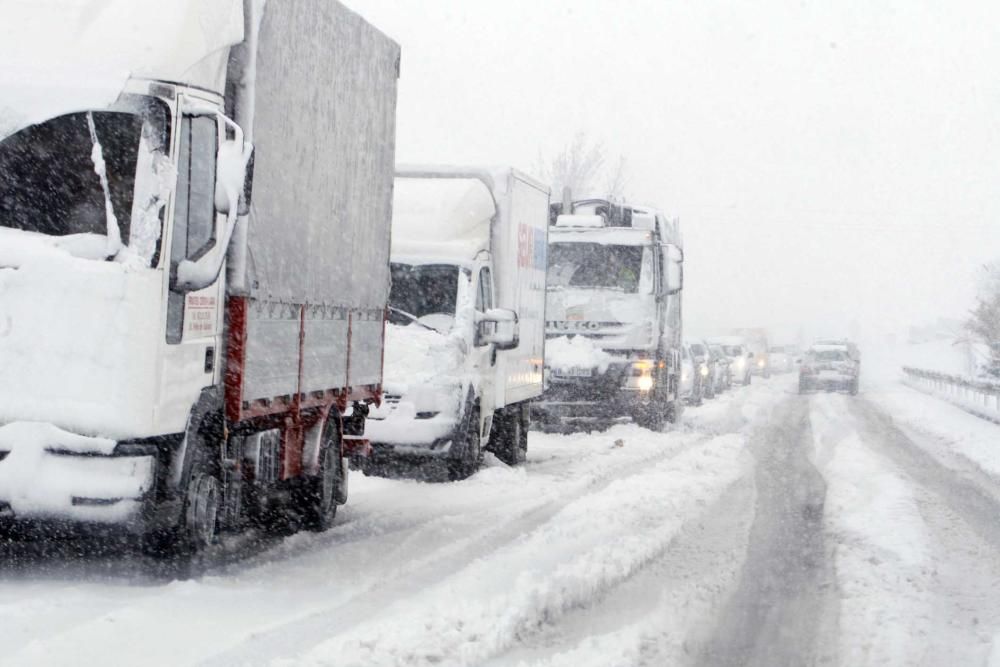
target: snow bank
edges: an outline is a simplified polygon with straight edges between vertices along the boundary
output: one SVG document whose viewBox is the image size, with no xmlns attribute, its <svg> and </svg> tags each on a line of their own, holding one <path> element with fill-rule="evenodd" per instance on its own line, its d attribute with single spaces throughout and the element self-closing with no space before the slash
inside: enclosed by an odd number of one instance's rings
<svg viewBox="0 0 1000 667">
<path fill-rule="evenodd" d="M 901 384 L 876 388 L 867 393 L 867 398 L 887 411 L 898 423 L 931 437 L 932 443 L 938 445 L 933 453 L 940 457 L 943 453 L 945 461 L 956 456 L 980 469 L 995 479 L 1000 480 L 1000 448 L 997 443 L 1000 438 L 1000 426 L 987 421 L 969 413 L 959 407 Z"/>
<path fill-rule="evenodd" d="M 335 664 L 343 666 L 433 665 L 445 662 L 456 665 L 478 664 L 511 644 L 520 635 L 623 582 L 662 553 L 690 517 L 695 516 L 747 471 L 741 455 L 745 440 L 736 434 L 719 437 L 635 474 L 614 481 L 602 489 L 570 503 L 548 521 L 519 540 L 481 560 L 472 562 L 447 580 L 425 592 L 421 601 L 400 600 L 379 615 L 283 664 Z"/>
<path fill-rule="evenodd" d="M 546 340 L 545 363 L 547 367 L 557 370 L 567 371 L 576 368 L 588 369 L 596 368 L 599 373 L 604 373 L 614 358 L 594 343 L 591 338 L 579 336 L 562 336 Z"/>
</svg>

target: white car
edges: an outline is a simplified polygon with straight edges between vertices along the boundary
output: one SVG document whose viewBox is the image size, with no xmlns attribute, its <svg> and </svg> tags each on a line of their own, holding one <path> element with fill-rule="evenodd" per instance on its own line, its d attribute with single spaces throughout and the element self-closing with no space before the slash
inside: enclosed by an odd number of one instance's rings
<svg viewBox="0 0 1000 667">
<path fill-rule="evenodd" d="M 749 350 L 741 337 L 725 336 L 709 339 L 708 343 L 720 346 L 723 352 L 730 360 L 730 373 L 732 382 L 748 386 L 751 382 L 751 374 L 754 362 L 753 355 Z"/>
<path fill-rule="evenodd" d="M 681 362 L 680 395 L 683 401 L 689 405 L 700 405 L 702 402 L 702 395 L 701 384 L 697 375 L 697 364 L 691 352 L 689 344 L 684 343 L 681 349 Z"/>
<path fill-rule="evenodd" d="M 837 391 L 846 391 L 853 395 L 857 394 L 859 389 L 860 357 L 856 353 L 857 348 L 850 344 L 839 342 L 813 344 L 806 353 L 800 366 L 799 381 L 799 394 L 814 390 Z"/>
</svg>

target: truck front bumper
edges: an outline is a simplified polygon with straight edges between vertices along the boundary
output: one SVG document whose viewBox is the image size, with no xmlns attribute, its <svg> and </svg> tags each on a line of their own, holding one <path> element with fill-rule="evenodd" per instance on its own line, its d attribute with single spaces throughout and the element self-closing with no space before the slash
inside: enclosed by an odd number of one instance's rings
<svg viewBox="0 0 1000 667">
<path fill-rule="evenodd" d="M 625 369 L 615 368 L 601 376 L 572 379 L 552 380 L 540 400 L 531 403 L 532 418 L 542 424 L 554 424 L 602 422 L 631 416 L 649 404 L 653 397 L 653 391 L 639 388 L 633 378 L 625 376 Z"/>
<path fill-rule="evenodd" d="M 446 457 L 450 454 L 454 437 L 458 424 L 456 416 L 439 413 L 427 418 L 418 418 L 414 412 L 401 407 L 384 413 L 373 410 L 366 423 L 365 435 L 371 443 L 373 458 L 399 456 Z"/>
<path fill-rule="evenodd" d="M 140 529 L 145 525 L 145 508 L 155 481 L 155 459 L 152 455 L 129 456 L 41 451 L 26 451 L 14 450 L 5 454 L 0 462 L 0 521 L 62 521 L 74 523 L 123 524 Z"/>
</svg>

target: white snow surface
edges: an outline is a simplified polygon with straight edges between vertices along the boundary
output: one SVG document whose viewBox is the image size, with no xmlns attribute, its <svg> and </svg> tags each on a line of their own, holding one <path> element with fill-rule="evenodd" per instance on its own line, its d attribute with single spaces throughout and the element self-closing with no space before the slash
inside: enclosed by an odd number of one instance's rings
<svg viewBox="0 0 1000 667">
<path fill-rule="evenodd" d="M 576 368 L 588 369 L 595 368 L 600 373 L 604 373 L 614 358 L 597 345 L 587 336 L 560 336 L 546 340 L 545 361 L 547 367 L 558 370 L 570 370 Z"/>
</svg>

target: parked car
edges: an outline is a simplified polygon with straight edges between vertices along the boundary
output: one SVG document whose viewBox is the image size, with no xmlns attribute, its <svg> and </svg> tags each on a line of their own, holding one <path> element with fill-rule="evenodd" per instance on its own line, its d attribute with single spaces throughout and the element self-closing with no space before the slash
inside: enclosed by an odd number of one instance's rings
<svg viewBox="0 0 1000 667">
<path fill-rule="evenodd" d="M 734 330 L 730 334 L 741 339 L 745 348 L 753 357 L 753 361 L 750 367 L 750 372 L 768 379 L 771 373 L 771 367 L 769 361 L 769 348 L 767 330 L 760 328 L 743 328 Z"/>
<path fill-rule="evenodd" d="M 826 341 L 812 345 L 803 357 L 799 374 L 799 394 L 814 390 L 837 391 L 847 391 L 854 396 L 859 391 L 860 357 L 855 346 L 845 341 Z"/>
<path fill-rule="evenodd" d="M 682 343 L 681 351 L 680 398 L 688 405 L 692 405 L 696 406 L 702 404 L 702 384 L 699 380 L 696 363 L 691 352 L 689 345 Z"/>
<path fill-rule="evenodd" d="M 695 379 L 701 384 L 702 390 L 702 396 L 709 399 L 714 398 L 716 394 L 716 385 L 715 378 L 717 366 L 716 360 L 710 352 L 708 346 L 704 341 L 698 340 L 693 340 L 688 345 L 691 352 L 697 378 Z"/>
<path fill-rule="evenodd" d="M 748 386 L 751 382 L 752 365 L 754 356 L 741 337 L 733 336 L 723 336 L 709 339 L 710 343 L 719 345 L 724 353 L 730 359 L 730 374 L 732 382 Z"/>
<path fill-rule="evenodd" d="M 715 372 L 715 385 L 717 394 L 726 391 L 732 387 L 732 373 L 731 369 L 732 363 L 731 359 L 727 356 L 721 346 L 709 343 L 708 346 L 710 353 L 716 361 Z"/>
<path fill-rule="evenodd" d="M 795 361 L 799 354 L 797 349 L 792 346 L 779 346 L 771 346 L 768 351 L 768 363 L 772 373 L 788 373 L 795 370 Z"/>
</svg>

